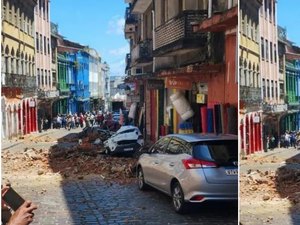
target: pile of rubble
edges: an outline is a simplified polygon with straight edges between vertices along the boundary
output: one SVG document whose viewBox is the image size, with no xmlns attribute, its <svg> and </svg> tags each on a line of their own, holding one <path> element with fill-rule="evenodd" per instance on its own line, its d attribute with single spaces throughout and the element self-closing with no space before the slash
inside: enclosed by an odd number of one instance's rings
<svg viewBox="0 0 300 225">
<path fill-rule="evenodd" d="M 298 157 L 292 158 L 285 161 L 279 157 L 274 156 L 267 158 L 256 156 L 248 159 L 247 164 L 259 163 L 261 164 L 280 163 L 283 165 L 275 171 L 269 170 L 263 171 L 257 170 L 253 170 L 249 169 L 246 173 L 242 173 L 240 176 L 240 194 L 241 198 L 245 201 L 249 200 L 253 201 L 253 199 L 266 201 L 271 200 L 286 199 L 290 200 L 294 204 L 300 205 L 300 158 Z"/>
<path fill-rule="evenodd" d="M 20 153 L 12 153 L 8 151 L 3 151 L 2 154 L 3 171 L 8 174 L 17 172 L 26 171 L 36 173 L 39 175 L 51 173 L 60 173 L 65 178 L 74 178 L 83 179 L 85 175 L 95 174 L 101 176 L 102 179 L 107 180 L 113 180 L 122 183 L 127 183 L 132 181 L 135 175 L 135 165 L 137 160 L 132 158 L 116 157 L 110 157 L 99 153 L 103 152 L 103 147 L 92 144 L 88 142 L 84 142 L 80 145 L 77 145 L 71 148 L 59 148 L 57 145 L 49 149 L 37 149 L 33 148 L 27 149 Z"/>
<path fill-rule="evenodd" d="M 276 182 L 276 177 L 275 172 L 271 172 L 267 171 L 263 172 L 258 170 L 255 171 L 249 170 L 248 169 L 247 174 L 241 174 L 240 177 L 240 195 L 242 199 L 258 199 L 269 200 L 275 198 L 279 198 L 280 196 L 278 195 L 275 180 Z"/>
</svg>

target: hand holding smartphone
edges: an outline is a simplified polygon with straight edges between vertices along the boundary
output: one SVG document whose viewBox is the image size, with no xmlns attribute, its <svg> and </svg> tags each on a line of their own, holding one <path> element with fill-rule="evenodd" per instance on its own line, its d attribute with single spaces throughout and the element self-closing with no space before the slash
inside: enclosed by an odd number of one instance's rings
<svg viewBox="0 0 300 225">
<path fill-rule="evenodd" d="M 7 205 L 12 209 L 15 211 L 26 201 L 11 187 L 9 187 L 7 191 L 2 195 L 2 200 L 4 200 Z"/>
</svg>

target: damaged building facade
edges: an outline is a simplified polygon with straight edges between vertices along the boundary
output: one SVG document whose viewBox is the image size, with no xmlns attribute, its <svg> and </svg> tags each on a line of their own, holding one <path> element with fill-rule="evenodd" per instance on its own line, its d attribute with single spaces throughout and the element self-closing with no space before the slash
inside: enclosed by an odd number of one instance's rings
<svg viewBox="0 0 300 225">
<path fill-rule="evenodd" d="M 142 129 L 148 138 L 153 141 L 168 133 L 183 133 L 190 132 L 213 133 L 228 133 L 237 134 L 238 81 L 236 60 L 237 54 L 237 33 L 238 16 L 237 1 L 164 1 L 160 0 L 152 1 L 139 0 L 133 1 L 126 1 L 129 5 L 126 11 L 125 26 L 125 37 L 130 40 L 130 52 L 127 56 L 127 81 L 135 84 L 134 95 L 140 98 L 133 98 L 138 104 L 138 125 L 142 125 Z"/>
<path fill-rule="evenodd" d="M 35 46 L 34 9 L 37 3 L 35 0 L 16 1 L 8 0 L 1 0 L 2 10 L 1 14 L 2 20 L 1 47 L 2 56 L 1 77 L 1 87 L 2 134 L 2 138 L 9 139 L 34 132 L 37 130 L 37 92 L 35 66 Z"/>
</svg>

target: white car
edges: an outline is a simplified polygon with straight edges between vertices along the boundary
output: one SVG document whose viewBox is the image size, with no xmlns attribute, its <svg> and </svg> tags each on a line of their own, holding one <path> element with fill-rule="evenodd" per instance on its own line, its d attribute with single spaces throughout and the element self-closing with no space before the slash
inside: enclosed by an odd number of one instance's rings
<svg viewBox="0 0 300 225">
<path fill-rule="evenodd" d="M 127 126 L 123 126 L 113 135 L 106 141 L 104 142 L 104 146 L 106 149 L 106 154 L 110 154 L 127 153 L 132 153 L 132 154 L 142 146 L 144 145 L 144 140 L 139 128 L 129 125 Z"/>
</svg>

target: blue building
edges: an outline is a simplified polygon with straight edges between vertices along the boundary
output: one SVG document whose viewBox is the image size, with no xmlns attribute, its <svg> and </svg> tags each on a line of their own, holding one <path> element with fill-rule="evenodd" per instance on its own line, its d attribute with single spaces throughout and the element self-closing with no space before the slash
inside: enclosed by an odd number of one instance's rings
<svg viewBox="0 0 300 225">
<path fill-rule="evenodd" d="M 84 51 L 78 51 L 73 53 L 68 53 L 67 59 L 71 62 L 67 69 L 67 81 L 69 85 L 71 94 L 68 101 L 68 105 L 69 113 L 73 113 L 77 112 L 78 113 L 90 111 L 90 103 L 89 80 L 89 54 Z"/>
</svg>

